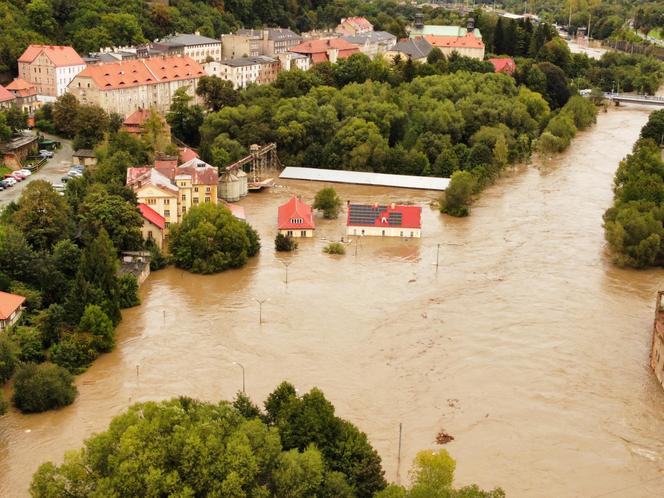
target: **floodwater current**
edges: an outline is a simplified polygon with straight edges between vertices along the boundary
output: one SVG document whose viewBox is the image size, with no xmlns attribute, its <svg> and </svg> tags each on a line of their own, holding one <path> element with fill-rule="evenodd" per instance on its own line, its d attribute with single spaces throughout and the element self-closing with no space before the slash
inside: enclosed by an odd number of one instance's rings
<svg viewBox="0 0 664 498">
<path fill-rule="evenodd" d="M 259 402 L 281 381 L 287 378 L 302 392 L 318 385 L 335 405 L 338 413 L 365 430 L 382 457 L 388 480 L 396 481 L 399 423 L 404 424 L 400 479 L 405 482 L 411 460 L 420 449 L 435 448 L 436 434 L 443 429 L 456 439 L 444 447 L 457 459 L 457 485 L 476 482 L 483 487 L 503 486 L 510 497 L 659 497 L 664 483 L 664 393 L 647 367 L 655 294 L 664 282 L 663 270 L 621 270 L 611 263 L 603 237 L 602 214 L 612 201 L 612 179 L 619 160 L 629 152 L 651 109 L 624 107 L 602 113 L 593 129 L 579 134 L 565 154 L 510 171 L 483 194 L 467 220 L 443 217 L 430 205 L 435 193 L 355 186 L 336 186 L 343 199 L 361 202 L 415 202 L 423 207 L 423 239 L 365 239 L 348 247 L 346 256 L 327 256 L 320 251 L 328 239 L 339 240 L 346 220 L 319 220 L 315 239 L 302 241 L 294 254 L 278 255 L 273 251 L 277 206 L 293 194 L 310 202 L 321 183 L 282 182 L 270 191 L 249 196 L 240 203 L 263 238 L 263 252 L 243 269 L 212 276 L 195 276 L 173 268 L 154 273 L 141 290 L 143 305 L 125 312 L 114 351 L 97 360 L 77 381 L 80 394 L 73 406 L 55 412 L 25 416 L 14 411 L 0 420 L 0 497 L 26 497 L 32 473 L 45 460 L 61 461 L 66 450 L 80 447 L 86 437 L 107 427 L 109 420 L 135 402 L 185 395 L 207 400 L 230 399 L 242 386 L 240 363 L 246 368 L 246 393 Z M 261 323 L 257 300 L 263 300 Z"/>
</svg>

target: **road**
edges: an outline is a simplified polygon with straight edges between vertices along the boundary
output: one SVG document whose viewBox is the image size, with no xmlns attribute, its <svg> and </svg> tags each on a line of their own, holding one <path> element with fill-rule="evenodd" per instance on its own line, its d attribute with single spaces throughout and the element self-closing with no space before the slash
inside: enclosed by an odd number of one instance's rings
<svg viewBox="0 0 664 498">
<path fill-rule="evenodd" d="M 22 192 L 31 181 L 40 179 L 48 181 L 52 183 L 61 183 L 61 177 L 70 169 L 72 158 L 72 149 L 71 142 L 57 137 L 52 137 L 45 134 L 45 138 L 56 140 L 61 142 L 62 146 L 54 152 L 54 157 L 48 160 L 48 162 L 37 172 L 10 188 L 0 192 L 0 209 L 5 207 L 9 203 L 18 199 Z"/>
</svg>

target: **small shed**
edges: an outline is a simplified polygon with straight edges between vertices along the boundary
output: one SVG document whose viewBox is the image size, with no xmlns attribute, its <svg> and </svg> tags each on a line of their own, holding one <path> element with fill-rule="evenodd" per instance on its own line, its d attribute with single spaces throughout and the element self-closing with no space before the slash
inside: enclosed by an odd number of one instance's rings
<svg viewBox="0 0 664 498">
<path fill-rule="evenodd" d="M 0 291 L 0 331 L 3 330 L 17 322 L 21 314 L 23 305 L 26 299 L 25 297 Z"/>
<path fill-rule="evenodd" d="M 23 162 L 30 156 L 36 154 L 39 140 L 37 136 L 25 134 L 14 138 L 6 143 L 2 146 L 3 164 L 13 170 L 17 170 L 23 168 Z"/>
<path fill-rule="evenodd" d="M 118 271 L 119 276 L 130 274 L 136 278 L 139 286 L 146 280 L 150 273 L 150 265 L 151 257 L 149 251 L 126 251 L 121 254 L 121 265 Z"/>
<path fill-rule="evenodd" d="M 93 150 L 89 149 L 78 149 L 72 156 L 72 165 L 80 165 L 85 167 L 94 166 L 97 164 L 97 159 L 95 154 Z"/>
</svg>

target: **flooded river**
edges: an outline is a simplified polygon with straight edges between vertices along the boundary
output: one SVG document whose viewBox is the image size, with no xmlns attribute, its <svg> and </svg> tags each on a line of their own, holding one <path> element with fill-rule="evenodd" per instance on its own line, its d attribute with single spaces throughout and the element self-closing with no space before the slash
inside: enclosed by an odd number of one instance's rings
<svg viewBox="0 0 664 498">
<path fill-rule="evenodd" d="M 25 497 L 32 473 L 43 460 L 61 460 L 65 450 L 80 447 L 86 437 L 105 428 L 112 417 L 134 402 L 183 395 L 209 400 L 229 399 L 242 387 L 242 372 L 235 361 L 245 365 L 247 393 L 261 401 L 283 378 L 292 381 L 302 392 L 319 385 L 341 414 L 365 430 L 383 458 L 388 480 L 396 479 L 399 423 L 403 423 L 402 477 L 418 450 L 434 447 L 435 436 L 442 428 L 456 438 L 446 447 L 457 460 L 457 484 L 476 482 L 484 487 L 502 486 L 511 497 L 643 497 L 660 496 L 664 480 L 664 396 L 647 367 L 655 293 L 664 283 L 664 271 L 624 271 L 611 265 L 603 239 L 602 214 L 612 200 L 612 177 L 620 159 L 630 150 L 648 116 L 648 109 L 622 108 L 600 115 L 597 127 L 579 135 L 565 155 L 511 172 L 484 193 L 468 219 L 443 218 L 429 205 L 434 193 L 353 186 L 337 186 L 344 200 L 372 202 L 412 201 L 424 206 L 422 240 L 365 239 L 341 258 L 323 255 L 324 238 L 339 239 L 345 220 L 319 221 L 316 240 L 301 241 L 298 252 L 284 257 L 273 252 L 277 206 L 295 193 L 310 201 L 320 184 L 291 182 L 240 202 L 263 239 L 263 252 L 244 269 L 213 276 L 194 276 L 172 268 L 152 275 L 142 290 L 143 305 L 125 312 L 115 351 L 99 359 L 77 382 L 80 394 L 74 405 L 57 412 L 26 417 L 13 412 L 0 420 L 0 497 Z M 266 299 L 261 326 L 257 300 Z M 439 243 L 439 269 L 434 264 Z"/>
</svg>

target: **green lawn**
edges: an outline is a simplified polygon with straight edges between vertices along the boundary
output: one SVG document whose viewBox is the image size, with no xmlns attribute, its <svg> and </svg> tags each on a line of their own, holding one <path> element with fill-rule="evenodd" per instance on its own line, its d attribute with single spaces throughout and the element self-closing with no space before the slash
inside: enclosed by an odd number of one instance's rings
<svg viewBox="0 0 664 498">
<path fill-rule="evenodd" d="M 648 33 L 648 35 L 652 37 L 660 40 L 664 40 L 664 33 L 661 28 L 655 28 Z"/>
<path fill-rule="evenodd" d="M 5 174 L 10 173 L 13 171 L 11 169 L 3 165 L 0 165 L 0 180 Z"/>
</svg>

